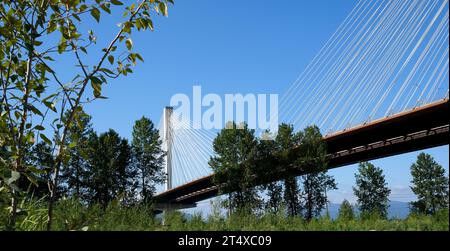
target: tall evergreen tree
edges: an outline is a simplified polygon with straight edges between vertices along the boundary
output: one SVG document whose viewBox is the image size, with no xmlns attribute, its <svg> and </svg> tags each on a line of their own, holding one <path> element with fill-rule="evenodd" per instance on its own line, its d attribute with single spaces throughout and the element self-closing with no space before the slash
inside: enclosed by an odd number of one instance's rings
<svg viewBox="0 0 450 251">
<path fill-rule="evenodd" d="M 417 195 L 418 199 L 417 201 L 411 203 L 412 209 L 413 211 L 424 214 L 433 214 L 440 209 L 449 207 L 449 179 L 445 175 L 445 169 L 435 161 L 431 155 L 424 153 L 420 153 L 417 158 L 417 161 L 411 165 L 411 174 L 413 178 L 412 183 L 414 184 L 411 188 L 413 192 Z"/>
<path fill-rule="evenodd" d="M 292 125 L 284 124 L 279 125 L 278 133 L 275 139 L 276 145 L 276 150 L 278 154 L 280 161 L 280 165 L 279 169 L 284 170 L 288 169 L 292 165 L 292 160 L 289 155 L 289 153 L 292 149 L 296 145 L 300 144 L 300 134 L 295 134 L 294 130 Z M 301 211 L 300 202 L 300 191 L 297 180 L 296 176 L 291 176 L 284 179 L 284 193 L 283 195 L 284 201 L 288 215 L 292 216 L 299 215 Z"/>
<path fill-rule="evenodd" d="M 314 217 L 319 216 L 322 211 L 326 206 L 328 202 L 327 195 L 327 191 L 334 189 L 337 189 L 337 185 L 333 177 L 327 174 L 326 147 L 322 139 L 322 136 L 318 127 L 314 126 L 306 127 L 300 137 L 300 156 L 296 159 L 296 163 L 306 174 L 301 177 L 303 194 L 301 196 L 303 214 L 304 218 L 309 221 Z"/>
<path fill-rule="evenodd" d="M 302 199 L 302 203 L 303 215 L 306 220 L 309 221 L 314 217 L 319 216 L 328 203 L 327 195 L 327 191 L 333 189 L 337 189 L 336 183 L 333 177 L 325 173 L 327 172 L 320 172 L 316 173 L 307 174 L 302 176 L 302 186 L 303 190 Z"/>
<path fill-rule="evenodd" d="M 114 130 L 110 129 L 109 131 L 98 136 L 97 134 L 92 132 L 89 137 L 89 143 L 88 160 L 90 169 L 88 177 L 86 182 L 90 197 L 89 198 L 89 203 L 99 203 L 105 208 L 111 200 L 119 196 L 125 196 L 130 179 L 134 174 L 130 167 L 131 153 L 131 149 L 126 139 L 122 139 Z"/>
<path fill-rule="evenodd" d="M 154 126 L 153 122 L 149 119 L 143 116 L 141 119 L 136 121 L 133 129 L 132 138 L 133 163 L 138 172 L 139 177 L 138 182 L 141 192 L 140 190 L 141 197 L 144 202 L 149 202 L 156 189 L 156 185 L 165 182 L 165 176 L 163 168 L 164 160 L 164 152 L 161 146 L 162 142 L 159 138 L 159 131 Z"/>
<path fill-rule="evenodd" d="M 215 173 L 214 182 L 219 185 L 220 193 L 229 195 L 228 204 L 230 211 L 236 212 L 252 212 L 260 207 L 260 198 L 254 185 L 254 168 L 255 158 L 257 154 L 257 145 L 258 141 L 254 135 L 254 130 L 250 130 L 246 124 L 237 126 L 234 122 L 229 122 L 226 127 L 220 132 L 214 140 L 213 145 L 215 156 L 211 157 L 209 164 Z"/>
<path fill-rule="evenodd" d="M 351 204 L 346 200 L 344 200 L 340 206 L 338 214 L 338 220 L 347 221 L 353 220 L 354 218 L 354 210 Z"/>
<path fill-rule="evenodd" d="M 268 212 L 277 213 L 279 212 L 283 205 L 283 190 L 282 185 L 279 181 L 275 181 L 275 182 L 268 183 L 265 187 L 267 191 L 268 200 L 267 201 L 265 205 L 266 210 L 268 210 Z"/>
<path fill-rule="evenodd" d="M 41 141 L 33 146 L 31 152 L 32 156 L 29 162 L 37 171 L 33 172 L 36 174 L 29 173 L 28 175 L 34 177 L 34 184 L 30 184 L 30 186 L 33 196 L 37 198 L 41 198 L 49 193 L 47 183 L 49 179 L 49 172 L 55 160 L 52 154 L 52 148 L 45 142 Z"/>
<path fill-rule="evenodd" d="M 91 117 L 82 111 L 75 113 L 77 123 L 72 124 L 69 128 L 69 131 L 67 137 L 67 145 L 71 146 L 68 150 L 68 155 L 70 158 L 63 166 L 61 170 L 61 185 L 63 194 L 67 196 L 74 196 L 82 200 L 86 198 L 86 176 L 89 175 L 88 153 L 86 152 L 90 149 L 87 148 L 88 144 L 89 136 L 93 131 L 91 121 Z M 66 117 L 70 116 L 66 113 Z"/>
<path fill-rule="evenodd" d="M 363 213 L 378 213 L 382 217 L 387 217 L 388 201 L 389 203 L 388 197 L 391 191 L 387 186 L 383 173 L 381 169 L 368 162 L 361 162 L 359 165 L 358 172 L 355 176 L 356 180 L 356 187 L 353 187 L 354 193 L 357 198 L 360 211 Z"/>
<path fill-rule="evenodd" d="M 283 202 L 283 191 L 282 182 L 278 181 L 267 180 L 267 178 L 273 178 L 277 171 L 278 167 L 273 154 L 276 154 L 276 142 L 272 138 L 269 131 L 266 131 L 262 136 L 261 140 L 259 140 L 258 147 L 258 160 L 260 160 L 256 165 L 256 170 L 257 176 L 260 180 L 259 183 L 265 184 L 261 186 L 262 191 L 266 193 L 267 199 L 264 206 L 267 212 L 273 213 L 277 213 L 282 208 Z"/>
</svg>

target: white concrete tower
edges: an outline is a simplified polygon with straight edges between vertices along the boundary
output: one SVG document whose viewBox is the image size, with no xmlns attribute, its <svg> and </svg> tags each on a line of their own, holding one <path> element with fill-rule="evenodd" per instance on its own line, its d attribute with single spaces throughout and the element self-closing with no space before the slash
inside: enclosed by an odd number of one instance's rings
<svg viewBox="0 0 450 251">
<path fill-rule="evenodd" d="M 164 139 L 166 143 L 166 148 L 165 167 L 165 171 L 167 175 L 166 186 L 165 185 L 166 190 L 168 190 L 172 189 L 172 180 L 173 176 L 172 163 L 172 130 L 171 119 L 173 112 L 173 107 L 164 107 Z"/>
</svg>

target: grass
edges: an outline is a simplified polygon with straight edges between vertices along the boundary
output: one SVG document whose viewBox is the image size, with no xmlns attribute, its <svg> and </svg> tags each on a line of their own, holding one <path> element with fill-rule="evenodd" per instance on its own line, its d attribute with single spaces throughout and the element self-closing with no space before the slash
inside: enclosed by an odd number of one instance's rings
<svg viewBox="0 0 450 251">
<path fill-rule="evenodd" d="M 63 231 L 81 230 L 118 231 L 239 231 L 342 231 L 366 231 L 370 230 L 383 231 L 449 231 L 449 210 L 444 210 L 433 216 L 411 215 L 405 219 L 393 219 L 389 220 L 373 217 L 366 219 L 340 220 L 333 220 L 325 216 L 306 223 L 301 217 L 286 217 L 282 214 L 242 215 L 232 215 L 228 217 L 224 217 L 218 213 L 214 212 L 207 217 L 197 214 L 187 219 L 183 213 L 175 211 L 165 216 L 164 226 L 161 222 L 161 217 L 154 217 L 151 208 L 143 206 L 124 207 L 113 201 L 105 210 L 98 205 L 88 207 L 75 200 L 62 200 L 57 203 L 55 210 L 54 230 Z M 23 209 L 18 221 L 17 230 L 45 230 L 46 222 L 45 202 L 39 200 L 21 204 Z M 6 217 L 2 212 L 0 229 L 4 229 Z"/>
<path fill-rule="evenodd" d="M 424 216 L 412 215 L 405 219 L 401 220 L 372 219 L 364 220 L 358 219 L 347 221 L 335 220 L 325 217 L 306 222 L 300 217 L 281 217 L 277 215 L 268 214 L 258 217 L 253 215 L 241 216 L 232 216 L 226 219 L 222 218 L 210 218 L 203 220 L 198 216 L 194 217 L 190 220 L 183 219 L 182 215 L 178 213 L 177 217 L 171 216 L 166 220 L 167 226 L 163 230 L 176 230 L 183 231 L 187 230 L 210 231 L 220 230 L 227 231 L 323 231 L 367 231 L 371 230 L 382 231 L 449 231 L 448 212 L 441 215 L 429 216 Z"/>
</svg>

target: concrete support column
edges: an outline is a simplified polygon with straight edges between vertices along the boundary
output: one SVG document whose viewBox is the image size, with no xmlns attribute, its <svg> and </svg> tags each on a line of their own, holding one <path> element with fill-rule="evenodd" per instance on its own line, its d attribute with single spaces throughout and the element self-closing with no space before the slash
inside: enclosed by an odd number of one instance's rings
<svg viewBox="0 0 450 251">
<path fill-rule="evenodd" d="M 164 110 L 164 139 L 166 143 L 166 151 L 167 149 L 165 160 L 165 171 L 167 175 L 166 183 L 165 187 L 166 191 L 171 189 L 173 188 L 172 183 L 173 174 L 172 165 L 172 145 L 173 141 L 172 136 L 172 130 L 171 119 L 173 112 L 173 107 L 165 107 Z"/>
</svg>

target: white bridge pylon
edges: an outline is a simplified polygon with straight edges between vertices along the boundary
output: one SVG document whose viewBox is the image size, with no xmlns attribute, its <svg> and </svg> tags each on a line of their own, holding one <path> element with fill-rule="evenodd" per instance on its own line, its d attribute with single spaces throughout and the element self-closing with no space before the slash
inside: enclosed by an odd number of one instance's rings
<svg viewBox="0 0 450 251">
<path fill-rule="evenodd" d="M 167 176 L 164 188 L 165 191 L 199 178 L 210 174 L 212 171 L 209 166 L 208 162 L 213 153 L 212 144 L 216 135 L 213 131 L 204 129 L 197 129 L 191 121 L 183 120 L 181 115 L 176 112 L 173 107 L 167 105 L 164 109 L 159 126 L 160 138 L 162 141 L 162 149 L 166 152 L 164 169 Z"/>
<path fill-rule="evenodd" d="M 165 162 L 165 172 L 167 176 L 166 180 L 165 189 L 165 190 L 169 190 L 172 189 L 172 138 L 171 119 L 173 112 L 173 107 L 164 107 L 164 131 L 163 131 L 165 146 L 166 151 Z"/>
</svg>

